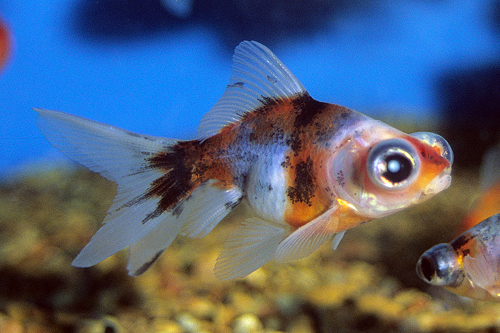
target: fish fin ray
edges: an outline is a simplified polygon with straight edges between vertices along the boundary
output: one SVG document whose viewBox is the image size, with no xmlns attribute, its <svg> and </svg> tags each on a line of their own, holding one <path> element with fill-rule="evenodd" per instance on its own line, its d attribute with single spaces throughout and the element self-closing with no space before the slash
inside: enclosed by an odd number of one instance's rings
<svg viewBox="0 0 500 333">
<path fill-rule="evenodd" d="M 112 126 L 61 112 L 40 109 L 36 109 L 39 115 L 38 120 L 39 127 L 50 143 L 72 159 L 84 165 L 90 169 L 117 183 L 117 194 L 104 220 L 104 225 L 100 228 L 72 262 L 73 267 L 88 267 L 94 265 L 133 243 L 142 244 L 140 239 L 149 239 L 151 233 L 167 221 L 173 221 L 172 213 L 175 209 L 167 211 L 158 208 L 163 196 L 153 195 L 146 195 L 152 183 L 163 177 L 168 177 L 170 170 L 162 170 L 152 167 L 149 158 L 177 143 L 175 140 L 137 134 Z M 183 222 L 176 221 L 180 226 L 176 225 L 169 226 L 171 234 L 177 234 Z"/>
<path fill-rule="evenodd" d="M 244 41 L 237 46 L 233 58 L 232 73 L 225 91 L 220 99 L 209 112 L 204 115 L 198 128 L 197 139 L 203 140 L 219 132 L 221 128 L 240 119 L 245 114 L 260 107 L 269 99 L 277 100 L 301 94 L 308 93 L 300 82 L 280 60 L 265 46 L 255 41 Z"/>
<path fill-rule="evenodd" d="M 225 216 L 241 202 L 242 196 L 241 190 L 235 186 L 228 188 L 219 188 L 216 181 L 210 180 L 198 186 L 185 203 L 181 216 L 186 220 L 179 234 L 194 238 L 201 238 L 208 234 Z"/>
<path fill-rule="evenodd" d="M 176 237 L 182 226 L 182 222 L 173 216 L 171 214 L 168 219 L 158 224 L 155 228 L 151 230 L 144 236 L 134 243 L 129 246 L 129 256 L 127 266 L 128 274 L 132 276 L 136 276 L 141 274 L 147 270 L 159 257 L 172 242 Z"/>
<path fill-rule="evenodd" d="M 336 233 L 332 241 L 331 245 L 334 251 L 335 250 L 336 250 L 340 242 L 343 238 L 345 234 L 346 230 L 343 230 L 343 231 Z"/>
<path fill-rule="evenodd" d="M 313 253 L 316 249 L 327 241 L 332 239 L 338 222 L 338 218 L 332 216 L 333 212 L 338 208 L 332 208 L 312 221 L 300 227 L 289 235 L 289 236 L 280 243 L 275 253 L 274 258 L 277 262 L 287 262 L 304 258 Z"/>
<path fill-rule="evenodd" d="M 249 218 L 244 221 L 226 241 L 216 263 L 214 270 L 215 276 L 221 280 L 226 280 L 243 277 L 251 273 L 263 265 L 272 258 L 278 245 L 286 236 L 289 231 L 287 226 L 275 224 L 256 218 Z"/>
<path fill-rule="evenodd" d="M 203 237 L 207 234 L 234 208 L 241 202 L 241 192 L 238 187 L 233 187 L 226 189 L 217 187 L 217 181 L 213 180 L 209 180 L 200 185 L 176 208 L 168 215 L 166 220 L 158 225 L 147 234 L 129 247 L 129 257 L 127 267 L 129 274 L 133 276 L 140 275 L 152 265 L 164 250 L 166 250 L 178 234 L 194 238 L 199 238 Z"/>
<path fill-rule="evenodd" d="M 483 255 L 476 257 L 471 257 L 470 255 L 466 255 L 463 260 L 464 270 L 473 284 L 484 289 L 489 292 L 496 297 L 500 294 L 500 282 L 497 274 L 494 267 L 486 260 Z"/>
<path fill-rule="evenodd" d="M 145 154 L 153 154 L 166 147 L 175 144 L 177 140 L 137 134 L 117 127 L 62 112 L 43 109 L 34 109 L 38 114 L 37 124 L 44 135 L 51 144 L 73 160 L 102 175 L 106 178 L 118 183 L 125 177 L 138 171 L 138 164 L 142 162 L 146 166 L 140 159 L 144 159 Z"/>
<path fill-rule="evenodd" d="M 478 237 L 476 237 L 474 256 L 468 254 L 464 256 L 463 261 L 464 272 L 465 272 L 472 283 L 484 289 L 496 297 L 500 294 L 500 278 L 497 273 L 500 267 L 500 263 L 492 260 L 488 254 L 492 251 L 488 250 L 488 246 Z"/>
</svg>

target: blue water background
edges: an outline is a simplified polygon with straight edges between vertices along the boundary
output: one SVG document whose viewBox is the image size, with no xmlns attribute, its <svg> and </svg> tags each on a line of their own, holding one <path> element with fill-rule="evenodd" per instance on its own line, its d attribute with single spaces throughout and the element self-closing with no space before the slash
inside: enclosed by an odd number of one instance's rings
<svg viewBox="0 0 500 333">
<path fill-rule="evenodd" d="M 65 161 L 50 145 L 37 130 L 34 107 L 54 109 L 82 116 L 145 134 L 187 139 L 194 136 L 200 119 L 222 95 L 230 74 L 231 54 L 222 44 L 220 33 L 209 25 L 200 23 L 186 24 L 142 37 L 117 40 L 93 40 L 82 38 L 70 26 L 76 6 L 76 1 L 58 0 L 0 1 L 0 14 L 10 27 L 15 40 L 15 50 L 9 64 L 0 74 L 0 107 L 2 118 L 0 125 L 0 175 L 6 175 L 27 165 L 40 165 L 40 161 Z M 386 1 L 379 1 L 368 10 L 350 10 L 332 19 L 331 24 L 314 33 L 287 39 L 271 48 L 301 81 L 314 98 L 350 107 L 375 117 L 400 112 L 434 122 L 446 121 L 441 117 L 439 100 L 435 87 L 436 77 L 448 69 L 467 68 L 497 61 L 500 57 L 499 36 L 488 20 L 492 0 L 442 1 Z"/>
</svg>

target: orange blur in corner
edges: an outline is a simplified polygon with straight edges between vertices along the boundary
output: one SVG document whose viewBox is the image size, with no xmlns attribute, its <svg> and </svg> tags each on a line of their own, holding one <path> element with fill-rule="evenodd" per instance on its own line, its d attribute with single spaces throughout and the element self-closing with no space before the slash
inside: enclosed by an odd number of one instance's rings
<svg viewBox="0 0 500 333">
<path fill-rule="evenodd" d="M 4 21 L 0 19 L 0 71 L 4 68 L 10 56 L 12 49 L 12 41 L 10 32 L 6 25 Z"/>
<path fill-rule="evenodd" d="M 496 214 L 500 213 L 500 181 L 490 187 L 484 192 L 481 195 L 475 202 L 472 208 L 465 217 L 462 222 L 461 228 L 458 232 L 459 235 L 463 232 L 476 225 L 485 219 Z"/>
<path fill-rule="evenodd" d="M 498 144 L 491 148 L 484 154 L 481 165 L 479 174 L 482 193 L 475 201 L 472 207 L 462 221 L 460 228 L 457 235 L 458 235 L 483 221 L 484 220 L 489 217 L 500 213 L 500 145 Z"/>
</svg>

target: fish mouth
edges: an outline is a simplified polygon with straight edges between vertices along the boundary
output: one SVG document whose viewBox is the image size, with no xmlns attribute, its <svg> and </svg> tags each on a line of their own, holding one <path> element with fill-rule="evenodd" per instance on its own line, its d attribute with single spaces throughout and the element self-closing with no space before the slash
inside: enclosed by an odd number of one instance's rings
<svg viewBox="0 0 500 333">
<path fill-rule="evenodd" d="M 436 194 L 446 189 L 450 186 L 451 182 L 451 167 L 447 167 L 440 175 L 434 178 L 422 192 L 422 196 L 427 196 Z"/>
<path fill-rule="evenodd" d="M 426 196 L 436 194 L 446 189 L 450 186 L 451 182 L 451 171 L 454 158 L 452 149 L 448 142 L 442 137 L 434 133 L 426 132 L 416 132 L 409 135 L 433 147 L 435 151 L 439 153 L 440 156 L 447 160 L 448 164 L 445 169 L 426 186 L 422 193 L 422 196 Z"/>
</svg>

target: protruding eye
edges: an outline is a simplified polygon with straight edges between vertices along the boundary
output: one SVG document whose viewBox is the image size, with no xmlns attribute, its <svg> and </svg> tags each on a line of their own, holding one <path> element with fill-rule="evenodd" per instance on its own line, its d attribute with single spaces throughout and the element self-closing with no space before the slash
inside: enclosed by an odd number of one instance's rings
<svg viewBox="0 0 500 333">
<path fill-rule="evenodd" d="M 420 258 L 416 266 L 417 273 L 421 279 L 430 284 L 441 286 L 455 286 L 461 283 L 463 278 L 463 274 L 458 261 L 457 256 L 453 248 L 448 244 L 438 244 L 425 252 Z"/>
<path fill-rule="evenodd" d="M 378 143 L 371 151 L 367 160 L 367 165 L 369 176 L 376 185 L 388 189 L 402 189 L 413 183 L 419 173 L 420 167 L 420 160 L 415 149 L 412 145 L 401 139 L 390 139 Z"/>
</svg>

